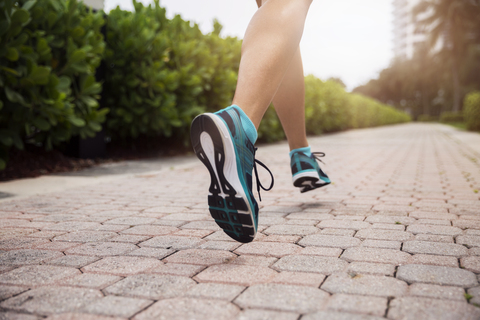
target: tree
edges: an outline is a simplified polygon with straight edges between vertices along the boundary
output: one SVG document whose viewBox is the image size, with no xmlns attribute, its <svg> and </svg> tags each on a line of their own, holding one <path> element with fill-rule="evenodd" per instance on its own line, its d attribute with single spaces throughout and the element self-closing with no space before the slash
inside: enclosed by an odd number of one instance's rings
<svg viewBox="0 0 480 320">
<path fill-rule="evenodd" d="M 337 77 L 331 77 L 327 79 L 327 81 L 331 81 L 335 82 L 339 84 L 345 89 L 346 87 L 345 83 L 343 82 L 341 78 Z"/>
<path fill-rule="evenodd" d="M 478 0 L 423 0 L 415 7 L 413 12 L 414 16 L 417 20 L 417 28 L 426 32 L 429 36 L 429 46 L 432 52 L 439 46 L 442 48 L 436 54 L 440 56 L 451 68 L 451 77 L 453 85 L 453 112 L 459 112 L 462 98 L 462 87 L 460 71 L 460 66 L 468 51 L 469 45 L 478 40 L 478 22 L 480 15 L 480 6 Z M 421 14 L 426 17 L 420 18 Z"/>
</svg>

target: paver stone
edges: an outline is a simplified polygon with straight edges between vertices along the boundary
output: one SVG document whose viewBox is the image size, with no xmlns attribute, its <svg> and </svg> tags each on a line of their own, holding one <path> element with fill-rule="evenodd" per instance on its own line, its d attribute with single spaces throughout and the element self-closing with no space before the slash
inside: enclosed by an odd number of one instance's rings
<svg viewBox="0 0 480 320">
<path fill-rule="evenodd" d="M 400 266 L 397 271 L 396 277 L 409 283 L 426 283 L 440 285 L 446 285 L 457 286 L 466 288 L 478 285 L 477 279 L 474 273 L 463 269 L 440 266 L 422 265 L 409 264 L 407 265 Z"/>
<path fill-rule="evenodd" d="M 190 264 L 207 265 L 222 264 L 234 260 L 237 256 L 231 252 L 225 251 L 215 250 L 193 249 L 189 249 L 185 250 L 179 251 L 168 257 L 163 262 Z"/>
<path fill-rule="evenodd" d="M 480 309 L 464 302 L 444 300 L 439 300 L 415 297 L 403 297 L 393 299 L 390 303 L 390 307 L 388 313 L 388 318 L 394 320 L 416 320 L 420 319 L 425 320 L 436 320 L 440 319 L 445 320 L 456 320 L 460 319 L 465 320 L 475 320 L 480 318 Z"/>
<path fill-rule="evenodd" d="M 1 303 L 0 306 L 7 309 L 43 315 L 76 311 L 89 304 L 90 304 L 103 297 L 100 291 L 88 289 L 61 287 L 40 287 L 23 293 L 7 300 Z"/>
<path fill-rule="evenodd" d="M 242 308 L 263 308 L 277 310 L 296 312 L 307 313 L 322 309 L 326 302 L 329 296 L 326 292 L 316 288 L 302 286 L 298 286 L 275 284 L 259 284 L 247 288 L 234 302 Z"/>
<path fill-rule="evenodd" d="M 165 320 L 169 320 L 173 319 L 180 320 L 203 319 L 234 319 L 239 312 L 239 308 L 227 301 L 207 299 L 185 298 L 173 298 L 173 299 L 160 300 L 144 311 L 140 313 L 133 318 L 135 320 L 148 320 L 152 319 Z"/>
<path fill-rule="evenodd" d="M 169 275 L 138 274 L 140 275 L 129 276 L 122 280 L 106 288 L 104 291 L 109 294 L 156 300 L 175 297 L 185 292 L 195 286 L 195 282 L 189 278 Z"/>
<path fill-rule="evenodd" d="M 156 259 L 152 258 L 135 257 L 117 256 L 119 257 L 106 257 L 83 268 L 83 271 L 87 272 L 109 274 L 122 276 L 131 275 L 147 271 L 156 267 L 162 265 L 162 262 Z"/>
<path fill-rule="evenodd" d="M 408 290 L 408 285 L 404 282 L 394 278 L 384 276 L 362 275 L 361 274 L 352 276 L 346 273 L 337 273 L 328 277 L 321 287 L 325 291 L 333 293 L 340 293 L 379 296 L 381 297 L 402 296 L 406 294 Z"/>
<path fill-rule="evenodd" d="M 348 263 L 341 259 L 332 257 L 313 256 L 301 255 L 290 255 L 282 258 L 273 265 L 272 268 L 282 271 L 303 272 L 312 272 L 319 273 L 327 275 L 343 270 L 347 267 Z"/>
<path fill-rule="evenodd" d="M 54 266 L 40 265 L 32 265 L 30 266 L 24 266 L 2 274 L 0 276 L 0 283 L 6 284 L 30 286 L 34 286 L 51 284 L 57 281 L 80 274 L 79 270 L 72 268 Z"/>
<path fill-rule="evenodd" d="M 269 268 L 265 267 L 230 264 L 226 264 L 222 265 L 215 265 L 209 267 L 195 276 L 195 279 L 200 282 L 212 282 L 244 285 L 246 286 L 254 284 L 268 282 L 276 276 L 277 272 Z"/>
<path fill-rule="evenodd" d="M 15 250 L 7 251 L 1 254 L 0 255 L 0 265 L 15 265 L 17 266 L 22 265 L 39 264 L 49 260 L 64 256 L 61 252 L 44 250 L 26 249 L 21 250 Z"/>
</svg>

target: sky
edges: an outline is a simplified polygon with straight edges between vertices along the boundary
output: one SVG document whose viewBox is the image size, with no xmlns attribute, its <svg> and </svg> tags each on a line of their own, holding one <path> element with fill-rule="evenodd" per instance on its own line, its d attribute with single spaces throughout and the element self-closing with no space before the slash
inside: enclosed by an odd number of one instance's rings
<svg viewBox="0 0 480 320">
<path fill-rule="evenodd" d="M 338 77 L 347 85 L 347 89 L 350 90 L 377 77 L 379 72 L 388 66 L 393 56 L 392 28 L 393 14 L 392 0 L 314 0 L 310 8 L 306 22 L 303 37 L 300 45 L 303 59 L 305 74 L 312 74 L 321 79 L 325 80 L 331 77 Z M 222 36 L 234 36 L 242 38 L 250 19 L 257 9 L 255 0 L 160 0 L 160 5 L 167 9 L 167 17 L 171 18 L 176 14 L 180 14 L 182 18 L 198 24 L 204 33 L 211 32 L 215 17 L 223 25 Z M 132 0 L 105 0 L 105 11 L 107 12 L 118 6 L 125 10 L 133 10 Z M 138 0 L 144 4 L 153 3 L 153 0 Z"/>
</svg>

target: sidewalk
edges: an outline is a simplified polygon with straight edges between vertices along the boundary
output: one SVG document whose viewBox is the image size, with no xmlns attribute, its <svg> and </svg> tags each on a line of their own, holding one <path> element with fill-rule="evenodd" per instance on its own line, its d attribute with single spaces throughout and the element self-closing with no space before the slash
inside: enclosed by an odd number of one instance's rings
<svg viewBox="0 0 480 320">
<path fill-rule="evenodd" d="M 258 235 L 253 243 L 242 244 L 230 240 L 211 219 L 206 203 L 209 174 L 200 162 L 187 160 L 180 166 L 162 166 L 159 171 L 82 184 L 71 189 L 49 193 L 36 189 L 41 194 L 0 202 L 0 319 L 82 319 L 237 319 L 368 320 L 387 319 L 480 320 L 480 134 L 462 132 L 439 124 L 407 124 L 351 131 L 309 139 L 313 150 L 326 152 L 324 168 L 334 183 L 324 188 L 302 194 L 292 186 L 286 143 L 260 146 L 256 156 L 275 174 L 275 188 L 262 194 Z M 269 177 L 260 172 L 267 184 Z"/>
</svg>

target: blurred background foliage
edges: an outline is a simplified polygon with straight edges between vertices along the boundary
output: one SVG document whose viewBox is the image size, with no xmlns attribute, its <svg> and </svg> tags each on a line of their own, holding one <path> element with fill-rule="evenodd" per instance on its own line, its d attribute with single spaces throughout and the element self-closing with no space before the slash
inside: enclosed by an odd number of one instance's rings
<svg viewBox="0 0 480 320">
<path fill-rule="evenodd" d="M 21 149 L 31 144 L 46 149 L 59 148 L 73 137 L 90 137 L 102 130 L 114 141 L 138 141 L 145 138 L 169 139 L 177 144 L 187 145 L 191 120 L 199 113 L 216 111 L 230 104 L 235 88 L 241 48 L 241 39 L 220 36 L 222 26 L 216 21 L 212 33 L 202 34 L 197 25 L 178 16 L 168 19 L 158 1 L 148 6 L 133 1 L 135 12 L 114 9 L 107 15 L 102 11 L 94 12 L 77 0 L 0 0 L 0 168 L 4 168 L 11 148 Z M 406 111 L 401 94 L 393 100 L 381 90 L 377 97 L 368 90 L 362 91 L 378 100 L 359 94 L 347 93 L 341 79 L 334 78 L 323 81 L 309 74 L 306 78 L 306 122 L 308 135 L 411 121 L 409 116 L 386 103 Z M 259 130 L 259 142 L 270 142 L 284 139 L 283 130 L 272 105 L 267 112 Z M 442 63 L 443 56 L 437 55 L 435 59 L 427 59 L 429 63 Z M 102 64 L 104 69 L 104 78 L 95 77 Z M 445 101 L 452 98 L 445 85 Z M 435 80 L 447 82 L 447 74 Z M 405 82 L 405 86 L 421 87 L 418 83 L 410 84 Z M 395 82 L 390 92 L 397 94 Z M 404 73 L 403 67 L 395 67 Z"/>
<path fill-rule="evenodd" d="M 25 144 L 41 145 L 48 150 L 76 135 L 83 137 L 92 136 L 100 130 L 109 109 L 100 110 L 98 101 L 102 85 L 94 79 L 95 72 L 101 61 L 105 46 L 100 30 L 104 23 L 103 13 L 93 13 L 76 0 L 63 1 L 43 0 L 0 0 L 0 170 L 5 167 L 10 148 L 24 149 Z"/>
<path fill-rule="evenodd" d="M 135 138 L 141 135 L 175 137 L 181 140 L 186 140 L 190 124 L 195 116 L 206 111 L 215 111 L 229 104 L 236 82 L 236 74 L 239 62 L 240 42 L 237 38 L 223 38 L 219 36 L 222 26 L 215 21 L 213 33 L 203 35 L 197 25 L 183 20 L 177 15 L 171 21 L 165 17 L 166 10 L 157 3 L 147 7 L 140 3 L 134 2 L 135 12 L 124 11 L 118 8 L 110 12 L 107 19 L 107 49 L 105 58 L 107 65 L 106 79 L 103 93 L 106 98 L 106 106 L 111 110 L 107 122 L 107 128 L 114 137 L 130 137 Z"/>
<path fill-rule="evenodd" d="M 423 0 L 414 8 L 413 13 L 415 20 L 416 29 L 428 35 L 428 41 L 418 44 L 412 59 L 395 59 L 389 67 L 380 72 L 379 77 L 370 81 L 366 84 L 356 88 L 352 91 L 366 95 L 410 113 L 414 119 L 421 121 L 456 121 L 463 120 L 464 99 L 467 95 L 476 90 L 480 90 L 480 0 Z"/>
</svg>

